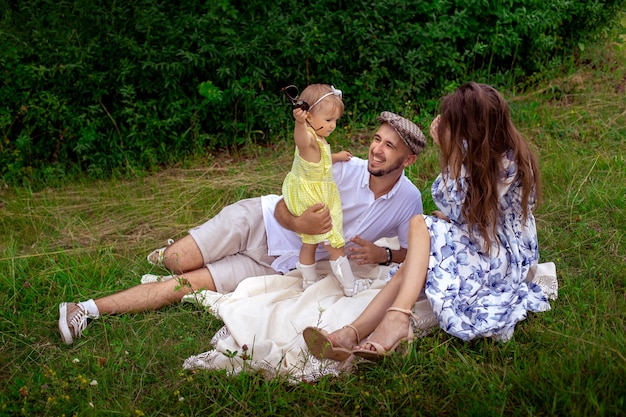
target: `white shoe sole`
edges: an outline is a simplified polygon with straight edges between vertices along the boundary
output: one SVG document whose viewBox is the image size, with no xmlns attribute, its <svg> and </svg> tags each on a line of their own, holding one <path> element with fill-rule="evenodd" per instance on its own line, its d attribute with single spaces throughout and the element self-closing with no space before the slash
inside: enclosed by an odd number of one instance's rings
<svg viewBox="0 0 626 417">
<path fill-rule="evenodd" d="M 157 249 L 151 252 L 147 257 L 147 261 L 151 264 L 157 266 L 163 266 L 164 256 L 164 252 L 167 248 L 167 247 L 172 245 L 175 241 L 173 239 L 169 239 L 167 240 L 167 244 L 166 246 L 159 249 Z M 156 258 L 156 261 L 152 261 L 151 258 L 154 254 Z"/>
<path fill-rule="evenodd" d="M 176 277 L 175 275 L 160 276 L 152 274 L 144 274 L 141 279 L 141 284 L 144 284 L 158 282 L 167 281 L 172 279 Z"/>
<path fill-rule="evenodd" d="M 67 304 L 68 303 L 64 302 L 59 305 L 59 320 L 58 325 L 62 340 L 65 344 L 69 345 L 73 344 L 73 338 L 67 322 Z"/>
</svg>

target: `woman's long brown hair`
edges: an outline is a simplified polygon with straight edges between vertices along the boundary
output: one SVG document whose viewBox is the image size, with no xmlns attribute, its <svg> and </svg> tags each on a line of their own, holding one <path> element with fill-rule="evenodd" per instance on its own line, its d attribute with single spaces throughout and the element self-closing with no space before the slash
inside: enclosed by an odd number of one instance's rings
<svg viewBox="0 0 626 417">
<path fill-rule="evenodd" d="M 441 160 L 442 172 L 449 166 L 448 174 L 453 178 L 461 171 L 461 165 L 465 166 L 469 180 L 465 200 L 462 207 L 462 214 L 468 223 L 470 233 L 478 229 L 486 244 L 487 253 L 495 241 L 499 244 L 496 229 L 500 214 L 500 206 L 498 192 L 499 175 L 502 169 L 501 162 L 503 154 L 508 151 L 513 151 L 514 159 L 518 169 L 515 181 L 520 181 L 522 188 L 522 205 L 523 221 L 527 219 L 531 199 L 540 197 L 540 184 L 538 163 L 536 157 L 511 121 L 509 107 L 500 93 L 491 86 L 470 82 L 461 86 L 453 93 L 443 98 L 440 110 L 441 118 L 437 131 L 442 152 Z"/>
</svg>

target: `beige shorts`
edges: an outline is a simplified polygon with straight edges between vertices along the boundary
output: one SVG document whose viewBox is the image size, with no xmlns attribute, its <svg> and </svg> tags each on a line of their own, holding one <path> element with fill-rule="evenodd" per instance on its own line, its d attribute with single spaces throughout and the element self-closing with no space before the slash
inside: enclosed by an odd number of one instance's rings
<svg viewBox="0 0 626 417">
<path fill-rule="evenodd" d="M 212 275 L 217 291 L 221 293 L 232 292 L 240 282 L 246 278 L 256 276 L 279 274 L 270 266 L 276 257 L 268 255 L 267 239 L 260 197 L 242 200 L 225 207 L 214 217 L 203 224 L 190 230 L 190 234 L 200 249 L 206 266 Z"/>
</svg>

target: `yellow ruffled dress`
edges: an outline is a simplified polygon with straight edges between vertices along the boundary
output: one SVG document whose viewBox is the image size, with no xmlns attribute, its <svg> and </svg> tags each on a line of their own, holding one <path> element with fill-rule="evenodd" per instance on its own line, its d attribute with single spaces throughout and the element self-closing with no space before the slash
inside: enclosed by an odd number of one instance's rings
<svg viewBox="0 0 626 417">
<path fill-rule="evenodd" d="M 322 202 L 329 208 L 333 224 L 332 228 L 328 233 L 317 235 L 299 235 L 304 243 L 312 244 L 324 242 L 329 242 L 332 247 L 339 248 L 344 246 L 342 206 L 339 193 L 333 177 L 331 149 L 329 144 L 322 142 L 318 137 L 317 142 L 320 149 L 321 157 L 319 162 L 315 163 L 304 160 L 299 153 L 296 147 L 292 169 L 287 175 L 283 183 L 282 192 L 285 202 L 290 212 L 296 216 L 301 215 L 306 209 L 315 204 Z"/>
</svg>

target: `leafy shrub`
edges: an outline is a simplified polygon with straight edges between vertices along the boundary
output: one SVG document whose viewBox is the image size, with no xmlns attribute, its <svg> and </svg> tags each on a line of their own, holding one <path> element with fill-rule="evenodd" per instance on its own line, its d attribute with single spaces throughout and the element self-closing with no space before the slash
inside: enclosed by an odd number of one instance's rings
<svg viewBox="0 0 626 417">
<path fill-rule="evenodd" d="M 292 126 L 289 108 L 279 92 L 283 85 L 328 82 L 343 90 L 349 123 L 368 123 L 383 108 L 414 115 L 433 111 L 439 94 L 470 78 L 519 80 L 571 55 L 573 48 L 611 21 L 624 0 L 572 2 L 568 0 L 540 1 L 432 0 L 387 0 L 363 2 L 285 0 L 236 2 L 228 0 L 167 2 L 140 0 L 126 2 L 23 0 L 0 3 L 3 14 L 0 33 L 1 99 L 0 118 L 0 174 L 7 182 L 44 175 L 61 176 L 74 169 L 100 178 L 120 169 L 150 169 L 207 150 L 274 140 Z"/>
</svg>

